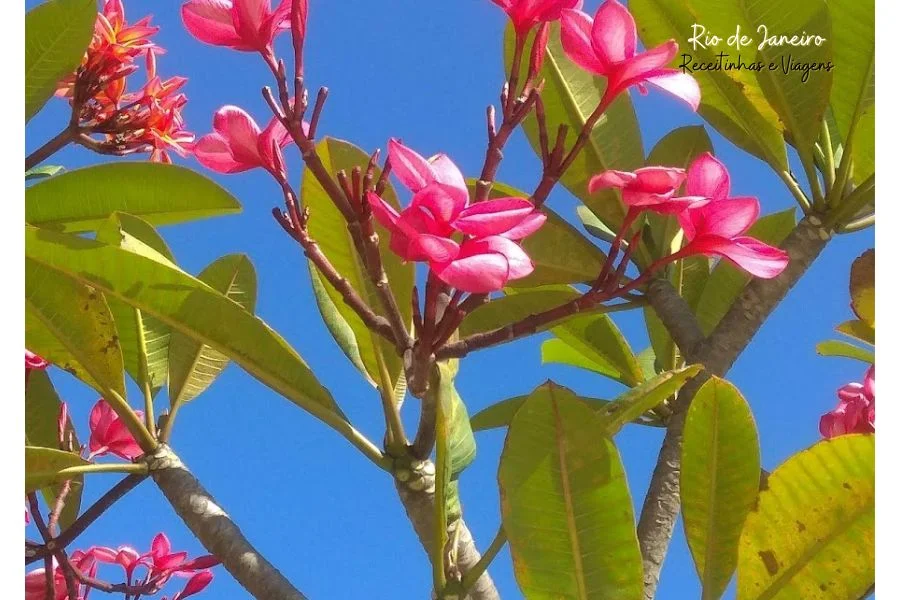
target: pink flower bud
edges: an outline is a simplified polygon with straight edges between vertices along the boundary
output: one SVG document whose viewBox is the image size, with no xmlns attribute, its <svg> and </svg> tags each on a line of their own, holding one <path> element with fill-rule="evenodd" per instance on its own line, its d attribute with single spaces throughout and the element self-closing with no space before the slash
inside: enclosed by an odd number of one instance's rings
<svg viewBox="0 0 900 600">
<path fill-rule="evenodd" d="M 144 453 L 125 424 L 107 402 L 101 398 L 95 405 L 90 414 L 89 424 L 91 433 L 89 443 L 91 453 L 89 458 L 100 456 L 110 453 L 130 461 Z M 134 411 L 142 418 L 142 411 Z"/>
</svg>

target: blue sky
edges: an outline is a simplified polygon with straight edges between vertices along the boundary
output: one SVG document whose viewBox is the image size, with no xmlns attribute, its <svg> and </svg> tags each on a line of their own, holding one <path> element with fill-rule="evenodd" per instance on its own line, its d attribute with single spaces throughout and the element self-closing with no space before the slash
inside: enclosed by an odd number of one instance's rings
<svg viewBox="0 0 900 600">
<path fill-rule="evenodd" d="M 389 480 L 336 434 L 232 365 L 207 392 L 180 412 L 172 445 L 236 521 L 255 545 L 310 598 L 422 598 L 430 588 L 430 569 Z M 308 82 L 331 88 L 320 133 L 349 140 L 371 151 L 395 135 L 424 154 L 447 152 L 469 177 L 477 174 L 484 156 L 484 105 L 494 102 L 504 77 L 501 54 L 504 16 L 489 0 L 397 0 L 387 3 L 312 0 L 306 56 Z M 764 467 L 770 469 L 818 439 L 817 418 L 836 403 L 835 390 L 848 381 L 862 379 L 864 365 L 849 360 L 817 357 L 814 346 L 850 315 L 847 281 L 851 260 L 874 243 L 873 231 L 836 238 L 763 328 L 728 376 L 751 402 L 760 432 Z M 270 209 L 281 202 L 277 188 L 264 172 L 215 177 L 245 206 L 241 215 L 161 229 L 181 265 L 193 274 L 224 253 L 248 253 L 259 276 L 258 313 L 300 352 L 356 425 L 372 439 L 381 439 L 383 423 L 376 394 L 343 357 L 318 317 L 301 253 L 271 218 Z M 157 39 L 169 52 L 159 59 L 160 74 L 188 76 L 187 125 L 200 135 L 209 131 L 213 112 L 223 104 L 239 104 L 263 123 L 269 118 L 258 88 L 271 83 L 266 67 L 257 56 L 204 45 L 190 37 L 180 24 L 179 3 L 126 0 L 126 12 L 131 21 L 151 12 L 162 29 Z M 618 384 L 572 368 L 540 365 L 539 336 L 477 354 L 463 362 L 457 385 L 472 414 L 498 400 L 528 392 L 549 378 L 588 396 L 613 397 L 622 391 Z M 156 532 L 165 531 L 179 550 L 203 551 L 151 483 L 144 483 L 82 536 L 80 546 L 129 544 L 144 548 Z M 495 534 L 499 521 L 496 469 L 504 432 L 478 433 L 478 459 L 461 477 L 464 514 L 483 550 Z M 759 196 L 765 213 L 792 207 L 793 199 L 766 165 L 744 154 L 709 128 L 717 155 L 729 166 L 735 194 Z M 640 507 L 662 437 L 660 430 L 630 426 L 617 437 L 636 507 Z M 647 97 L 634 96 L 646 150 L 674 127 L 703 122 L 675 99 L 654 91 Z M 661 600 L 699 597 L 699 587 L 680 526 L 662 574 Z M 538 180 L 539 162 L 519 131 L 511 139 L 498 179 L 527 190 Z M 57 370 L 52 377 L 71 408 L 83 440 L 87 438 L 87 414 L 96 397 L 93 392 Z M 66 103 L 53 99 L 27 130 L 27 150 L 32 150 L 64 126 Z M 490 568 L 504 598 L 519 598 L 507 548 Z M 648 345 L 639 313 L 615 317 L 636 352 Z M 244 598 L 248 595 L 220 568 L 205 598 Z M 74 167 L 106 160 L 79 148 L 61 152 L 49 162 Z M 561 188 L 551 196 L 550 206 L 572 220 L 576 202 Z M 116 480 L 98 476 L 87 483 L 85 506 Z M 295 150 L 288 151 L 293 180 L 299 180 L 301 165 Z M 286 57 L 290 43 L 284 35 L 277 49 Z M 413 399 L 405 416 L 414 423 Z"/>
</svg>

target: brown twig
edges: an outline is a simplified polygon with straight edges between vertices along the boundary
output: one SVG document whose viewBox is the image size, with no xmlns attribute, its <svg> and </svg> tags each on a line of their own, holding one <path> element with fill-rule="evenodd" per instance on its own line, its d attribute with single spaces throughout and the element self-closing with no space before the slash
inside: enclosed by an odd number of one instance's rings
<svg viewBox="0 0 900 600">
<path fill-rule="evenodd" d="M 25 170 L 27 171 L 38 165 L 74 140 L 78 132 L 76 127 L 69 126 L 26 157 L 25 162 Z"/>
</svg>

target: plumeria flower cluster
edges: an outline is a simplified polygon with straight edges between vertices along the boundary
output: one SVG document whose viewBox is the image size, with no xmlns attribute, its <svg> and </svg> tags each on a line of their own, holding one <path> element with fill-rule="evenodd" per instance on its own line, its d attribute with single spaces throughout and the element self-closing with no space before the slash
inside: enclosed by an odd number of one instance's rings
<svg viewBox="0 0 900 600">
<path fill-rule="evenodd" d="M 517 242 L 538 230 L 546 219 L 528 200 L 510 197 L 493 199 L 471 204 L 463 174 L 445 154 L 439 154 L 427 159 L 396 140 L 390 140 L 388 158 L 392 172 L 413 194 L 410 205 L 400 212 L 376 193 L 368 192 L 367 199 L 377 220 L 391 232 L 390 249 L 405 260 L 426 262 L 437 277 L 455 289 L 473 293 L 486 293 L 502 289 L 508 281 L 525 277 L 535 270 L 532 261 Z"/>
<path fill-rule="evenodd" d="M 186 551 L 173 552 L 170 541 L 163 532 L 154 537 L 149 551 L 142 553 L 129 546 L 121 546 L 116 549 L 99 546 L 92 547 L 85 551 L 77 550 L 66 559 L 71 567 L 95 581 L 100 564 L 117 565 L 124 570 L 126 580 L 122 587 L 128 597 L 135 597 L 156 594 L 174 577 L 187 578 L 185 585 L 171 600 L 182 600 L 199 593 L 209 585 L 213 578 L 211 568 L 220 563 L 213 555 L 205 555 L 190 560 Z M 44 568 L 38 568 L 27 573 L 25 577 L 25 600 L 44 600 L 47 596 L 47 579 Z M 64 570 L 54 559 L 54 600 L 69 600 Z M 90 590 L 93 586 L 89 583 L 79 583 L 77 600 L 86 599 Z M 167 600 L 166 595 L 160 600 Z"/>
<path fill-rule="evenodd" d="M 833 410 L 824 414 L 821 418 L 819 424 L 819 429 L 822 436 L 828 439 L 841 435 L 855 433 L 875 433 L 875 368 L 873 364 L 866 372 L 863 383 L 850 383 L 843 386 L 837 391 L 839 402 L 838 406 Z"/>
<path fill-rule="evenodd" d="M 150 16 L 130 25 L 126 21 L 122 0 L 105 0 L 96 20 L 94 35 L 80 67 L 72 75 L 61 82 L 57 95 L 69 98 L 73 109 L 73 120 L 78 126 L 78 142 L 99 152 L 120 155 L 149 152 L 151 160 L 171 163 L 170 152 L 187 155 L 187 146 L 193 141 L 193 135 L 185 129 L 182 110 L 188 98 L 180 91 L 187 79 L 181 77 L 162 78 L 157 74 L 156 56 L 165 52 L 150 39 L 159 29 L 150 25 Z M 144 85 L 132 92 L 127 91 L 128 76 L 138 71 L 140 60 L 144 61 L 147 79 Z"/>
<path fill-rule="evenodd" d="M 730 176 L 724 164 L 707 152 L 695 159 L 687 170 L 667 167 L 645 167 L 632 172 L 608 171 L 593 177 L 589 183 L 589 191 L 594 192 L 604 189 L 615 188 L 621 190 L 622 200 L 630 209 L 625 223 L 630 223 L 644 211 L 676 215 L 683 230 L 686 244 L 681 250 L 665 259 L 669 261 L 697 254 L 722 257 L 751 274 L 763 278 L 772 278 L 781 273 L 788 264 L 787 254 L 754 238 L 744 235 L 758 217 L 760 210 L 759 200 L 754 197 L 730 197 Z M 684 183 L 685 195 L 676 195 Z"/>
</svg>

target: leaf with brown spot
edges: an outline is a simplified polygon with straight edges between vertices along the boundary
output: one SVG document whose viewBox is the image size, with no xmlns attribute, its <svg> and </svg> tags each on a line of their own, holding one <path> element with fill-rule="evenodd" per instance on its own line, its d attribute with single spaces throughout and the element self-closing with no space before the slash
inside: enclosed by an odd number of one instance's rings
<svg viewBox="0 0 900 600">
<path fill-rule="evenodd" d="M 855 260 L 851 268 L 850 283 L 851 306 L 856 316 L 874 329 L 875 325 L 875 249 L 870 249 Z"/>
</svg>

